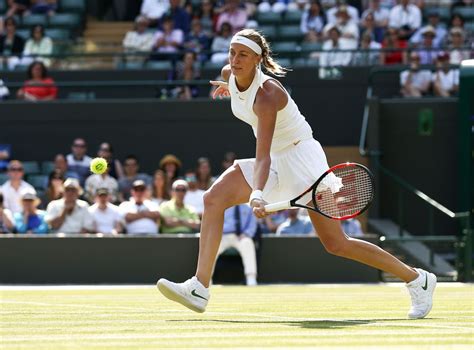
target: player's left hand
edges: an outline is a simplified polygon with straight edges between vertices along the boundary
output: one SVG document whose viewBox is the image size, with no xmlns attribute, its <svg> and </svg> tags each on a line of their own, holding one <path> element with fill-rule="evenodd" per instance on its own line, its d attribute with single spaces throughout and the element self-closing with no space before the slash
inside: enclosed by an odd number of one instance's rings
<svg viewBox="0 0 474 350">
<path fill-rule="evenodd" d="M 271 213 L 267 213 L 265 209 L 265 205 L 268 204 L 263 200 L 256 199 L 252 200 L 251 206 L 253 210 L 253 214 L 258 218 L 263 218 L 269 215 Z"/>
</svg>

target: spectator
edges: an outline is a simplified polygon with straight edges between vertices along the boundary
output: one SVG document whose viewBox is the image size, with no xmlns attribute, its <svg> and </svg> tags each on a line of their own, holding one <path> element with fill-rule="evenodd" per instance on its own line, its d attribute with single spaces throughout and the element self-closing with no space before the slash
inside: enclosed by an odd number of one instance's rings
<svg viewBox="0 0 474 350">
<path fill-rule="evenodd" d="M 191 82 L 194 80 L 199 79 L 200 75 L 200 71 L 196 61 L 197 56 L 195 52 L 186 52 L 184 56 L 182 61 L 177 62 L 174 77 L 177 80 Z M 175 87 L 171 92 L 172 97 L 177 98 L 184 100 L 190 100 L 197 97 L 199 93 L 199 89 L 197 85 L 192 84 L 188 85 L 183 85 Z"/>
<path fill-rule="evenodd" d="M 11 17 L 15 15 L 21 15 L 26 11 L 28 11 L 30 3 L 30 1 L 28 0 L 7 0 L 8 9 L 5 15 L 7 17 Z"/>
<path fill-rule="evenodd" d="M 423 41 L 419 48 L 420 64 L 425 65 L 434 64 L 438 53 L 439 52 L 434 49 L 438 47 L 434 43 L 434 39 L 436 35 L 436 32 L 434 28 L 430 26 L 425 26 L 422 30 Z"/>
<path fill-rule="evenodd" d="M 280 211 L 271 214 L 265 217 L 261 223 L 260 221 L 260 227 L 262 231 L 262 233 L 275 233 L 279 225 L 285 221 L 287 219 L 288 215 L 287 211 Z"/>
<path fill-rule="evenodd" d="M 27 41 L 24 48 L 23 53 L 23 57 L 20 63 L 24 65 L 30 64 L 34 61 L 41 61 L 45 65 L 49 67 L 51 63 L 51 59 L 43 56 L 50 56 L 53 52 L 53 43 L 50 38 L 45 36 L 44 27 L 41 25 L 35 25 L 31 30 L 31 37 Z"/>
<path fill-rule="evenodd" d="M 157 234 L 159 229 L 158 222 L 160 219 L 160 214 L 158 205 L 149 200 L 146 199 L 147 195 L 147 184 L 142 180 L 137 180 L 133 182 L 130 200 L 120 204 L 119 208 L 126 224 L 126 230 L 128 235 L 146 234 L 155 235 Z"/>
<path fill-rule="evenodd" d="M 163 53 L 168 54 L 173 53 L 177 53 L 180 49 L 184 41 L 184 35 L 182 29 L 174 29 L 174 23 L 172 17 L 165 17 L 162 21 L 162 25 L 163 31 L 160 30 L 155 33 L 153 40 L 154 44 L 153 46 L 153 50 L 158 53 Z M 154 57 L 158 58 L 162 58 L 165 56 L 158 55 L 154 55 Z M 165 57 L 169 59 L 169 56 Z"/>
<path fill-rule="evenodd" d="M 35 191 L 33 187 L 28 183 L 23 180 L 24 172 L 22 163 L 18 160 L 11 160 L 7 167 L 9 180 L 4 183 L 0 188 L 0 191 L 3 195 L 4 203 L 4 207 L 10 210 L 14 214 L 22 211 L 21 204 L 21 197 L 23 193 L 28 191 L 33 192 Z"/>
<path fill-rule="evenodd" d="M 453 14 L 450 20 L 450 26 L 449 26 L 451 29 L 456 28 L 463 30 L 464 34 L 464 39 L 466 43 L 468 43 L 472 44 L 473 34 L 472 30 L 468 30 L 465 26 L 465 21 L 464 17 L 460 14 L 455 13 L 457 14 Z"/>
<path fill-rule="evenodd" d="M 357 49 L 357 42 L 352 39 L 341 38 L 341 33 L 337 26 L 332 24 L 328 24 L 325 28 L 326 35 L 329 39 L 325 41 L 322 47 L 323 52 L 320 55 L 320 66 L 324 67 L 333 66 L 345 66 L 349 65 L 352 58 L 352 52 L 339 52 L 339 50 Z"/>
<path fill-rule="evenodd" d="M 35 61 L 29 65 L 27 75 L 28 73 L 28 79 L 22 88 L 18 90 L 17 95 L 18 99 L 22 99 L 33 102 L 40 101 L 46 101 L 55 100 L 58 94 L 58 90 L 53 79 L 50 77 L 47 69 L 43 62 Z"/>
<path fill-rule="evenodd" d="M 171 193 L 171 188 L 174 181 L 178 179 L 180 169 L 182 165 L 181 161 L 173 154 L 166 154 L 160 161 L 159 165 L 160 169 L 164 171 L 166 175 L 167 182 L 168 188 L 168 193 Z"/>
<path fill-rule="evenodd" d="M 121 179 L 124 175 L 124 171 L 121 163 L 119 159 L 114 158 L 114 150 L 111 144 L 107 142 L 104 142 L 100 144 L 97 154 L 97 156 L 105 159 L 108 163 L 109 175 L 116 179 Z"/>
<path fill-rule="evenodd" d="M 205 191 L 209 189 L 212 185 L 216 179 L 216 178 L 212 176 L 212 170 L 210 162 L 208 158 L 204 157 L 200 157 L 197 161 L 196 175 L 197 177 L 198 184 L 198 188 Z"/>
<path fill-rule="evenodd" d="M 80 183 L 81 185 L 85 183 L 86 178 L 90 175 L 90 163 L 92 159 L 87 155 L 87 145 L 86 141 L 82 138 L 76 138 L 73 142 L 71 148 L 71 153 L 66 156 L 68 170 L 78 174 Z"/>
<path fill-rule="evenodd" d="M 204 32 L 199 18 L 194 18 L 191 23 L 191 32 L 186 35 L 184 46 L 185 49 L 195 52 L 198 56 L 199 61 L 203 61 L 207 60 L 207 52 L 210 48 L 210 37 Z"/>
<path fill-rule="evenodd" d="M 371 32 L 365 31 L 362 36 L 360 46 L 360 51 L 356 52 L 353 57 L 352 64 L 355 65 L 364 65 L 369 66 L 376 65 L 380 60 L 379 55 L 379 51 L 382 45 L 372 39 Z"/>
<path fill-rule="evenodd" d="M 276 235 L 287 234 L 309 234 L 314 233 L 314 229 L 309 217 L 303 217 L 299 216 L 299 211 L 298 207 L 297 209 L 288 209 L 288 218 L 282 223 L 278 227 L 276 231 Z"/>
<path fill-rule="evenodd" d="M 211 46 L 212 55 L 211 58 L 211 62 L 218 64 L 221 63 L 223 64 L 228 62 L 228 53 L 230 45 L 230 42 L 232 38 L 232 28 L 229 23 L 225 22 L 226 23 L 222 23 L 220 30 L 214 39 Z"/>
<path fill-rule="evenodd" d="M 46 221 L 55 233 L 64 233 L 68 234 L 73 233 L 89 233 L 93 231 L 93 220 L 88 210 L 89 205 L 85 201 L 79 200 L 79 196 L 82 195 L 83 191 L 78 180 L 71 178 L 67 178 L 64 183 L 64 197 L 58 200 L 54 200 L 48 204 L 46 212 Z"/>
<path fill-rule="evenodd" d="M 14 227 L 14 221 L 12 212 L 7 208 L 5 208 L 4 203 L 4 197 L 2 193 L 0 191 L 0 233 L 10 233 L 13 231 Z"/>
<path fill-rule="evenodd" d="M 150 52 L 152 49 L 154 42 L 155 42 L 153 33 L 147 31 L 147 26 L 148 22 L 146 18 L 142 16 L 138 16 L 135 21 L 134 27 L 134 31 L 128 31 L 123 39 L 123 43 L 124 51 L 129 53 L 138 52 Z M 131 59 L 139 60 L 143 61 L 145 57 L 143 56 L 139 56 Z M 127 58 L 131 58 L 128 55 Z"/>
<path fill-rule="evenodd" d="M 98 233 L 115 235 L 123 232 L 123 218 L 118 207 L 110 202 L 110 196 L 108 188 L 98 188 L 95 194 L 95 203 L 88 209 L 90 214 L 93 219 L 94 232 Z"/>
<path fill-rule="evenodd" d="M 300 28 L 301 32 L 307 36 L 309 32 L 314 33 L 320 38 L 324 28 L 326 21 L 325 15 L 319 0 L 311 0 L 309 9 L 305 11 L 302 15 L 300 23 Z"/>
<path fill-rule="evenodd" d="M 130 155 L 125 158 L 124 165 L 124 176 L 118 181 L 121 200 L 128 200 L 130 196 L 133 183 L 137 180 L 141 180 L 145 183 L 147 187 L 151 185 L 151 180 L 150 176 L 144 173 L 138 173 L 140 167 L 138 158 L 134 155 Z"/>
<path fill-rule="evenodd" d="M 450 63 L 459 65 L 462 61 L 470 58 L 470 49 L 463 49 L 464 43 L 464 33 L 462 29 L 457 27 L 455 27 L 450 30 L 450 46 L 449 44 Z"/>
<path fill-rule="evenodd" d="M 341 33 L 341 38 L 349 40 L 353 40 L 353 45 L 357 46 L 357 42 L 359 37 L 359 30 L 356 23 L 350 20 L 350 18 L 347 6 L 340 6 L 336 13 L 337 22 L 337 26 Z"/>
<path fill-rule="evenodd" d="M 184 200 L 185 205 L 187 205 L 195 209 L 195 210 L 201 218 L 204 208 L 204 193 L 206 192 L 198 188 L 197 183 L 197 177 L 194 171 L 191 170 L 186 172 L 185 176 L 185 180 L 188 184 L 188 190 L 186 193 Z"/>
<path fill-rule="evenodd" d="M 65 156 L 62 154 L 57 154 L 54 159 L 54 169 L 60 172 L 63 178 L 64 179 L 69 178 L 73 178 L 80 179 L 80 178 L 79 174 L 74 171 L 69 170 L 68 167 L 68 163 Z"/>
<path fill-rule="evenodd" d="M 199 18 L 205 33 L 210 37 L 214 34 L 214 29 L 216 25 L 218 16 L 214 13 L 214 9 L 213 4 L 210 0 L 202 0 L 200 6 L 195 15 L 196 18 Z"/>
<path fill-rule="evenodd" d="M 345 220 L 341 221 L 342 228 L 344 232 L 348 235 L 352 237 L 360 237 L 364 236 L 364 234 L 362 230 L 361 224 L 359 220 L 355 218 Z"/>
<path fill-rule="evenodd" d="M 11 155 L 11 151 L 12 145 L 10 144 L 0 144 L 0 172 L 4 172 L 7 168 Z M 0 86 L 1 88 L 1 83 Z M 0 185 L 2 184 L 1 182 Z"/>
<path fill-rule="evenodd" d="M 244 28 L 247 22 L 247 14 L 245 10 L 239 7 L 240 3 L 240 0 L 225 0 L 225 4 L 222 9 L 223 10 L 220 14 L 217 21 L 216 30 L 220 31 L 223 24 L 225 23 L 229 23 L 233 31 L 233 34 Z"/>
<path fill-rule="evenodd" d="M 390 11 L 386 8 L 380 7 L 380 0 L 369 0 L 369 8 L 365 10 L 362 14 L 361 19 L 361 27 L 368 30 L 368 16 L 370 15 L 373 20 L 373 27 L 372 29 L 375 36 L 375 40 L 380 43 L 383 41 L 384 32 L 388 26 Z"/>
<path fill-rule="evenodd" d="M 327 19 L 327 23 L 332 24 L 336 24 L 338 23 L 337 14 L 341 6 L 345 7 L 348 13 L 349 17 L 349 22 L 353 22 L 352 23 L 357 25 L 359 22 L 359 11 L 354 7 L 345 3 L 347 2 L 343 0 L 336 0 L 335 6 L 333 6 L 329 9 L 328 9 L 326 13 Z"/>
<path fill-rule="evenodd" d="M 200 220 L 198 215 L 194 209 L 184 203 L 184 198 L 189 187 L 186 181 L 180 179 L 173 182 L 172 187 L 172 196 L 171 200 L 160 205 L 160 212 L 162 216 L 162 222 L 161 233 L 195 233 L 199 231 L 200 224 Z"/>
<path fill-rule="evenodd" d="M 170 199 L 170 193 L 168 190 L 166 173 L 163 170 L 157 169 L 154 174 L 152 188 L 151 199 L 155 204 L 159 205 L 164 202 Z"/>
<path fill-rule="evenodd" d="M 398 29 L 394 28 L 389 28 L 385 34 L 384 40 L 382 44 L 382 49 L 386 51 L 381 51 L 380 58 L 380 62 L 382 65 L 403 64 L 407 64 L 407 54 L 406 50 L 407 46 L 407 41 L 399 38 L 398 33 Z"/>
<path fill-rule="evenodd" d="M 459 69 L 450 69 L 450 55 L 446 52 L 440 52 L 437 57 L 436 67 L 437 66 L 436 72 L 432 73 L 432 77 L 433 89 L 435 96 L 446 97 L 454 96 L 458 93 L 459 87 Z"/>
<path fill-rule="evenodd" d="M 163 18 L 172 18 L 175 28 L 183 32 L 181 33 L 187 34 L 190 30 L 190 26 L 191 18 L 187 11 L 180 6 L 181 0 L 169 0 L 170 7 L 163 17 L 162 20 L 163 22 Z"/>
<path fill-rule="evenodd" d="M 416 5 L 410 4 L 410 0 L 400 0 L 400 4 L 395 6 L 390 10 L 389 23 L 389 27 L 399 29 L 399 36 L 403 39 L 408 39 L 417 29 L 421 27 L 421 22 L 422 18 L 420 9 Z"/>
<path fill-rule="evenodd" d="M 153 26 L 157 25 L 159 20 L 169 8 L 169 0 L 143 0 L 140 11 L 141 17 L 145 18 L 147 22 L 147 26 Z"/>
<path fill-rule="evenodd" d="M 428 26 L 420 28 L 414 33 L 410 39 L 410 43 L 416 46 L 421 44 L 424 37 L 424 32 L 427 27 L 432 27 L 435 35 L 433 39 L 433 45 L 436 47 L 440 47 L 446 38 L 447 31 L 444 26 L 440 24 L 440 20 L 438 12 L 434 11 L 429 13 L 428 18 Z"/>
<path fill-rule="evenodd" d="M 64 193 L 63 183 L 65 179 L 64 175 L 59 169 L 55 169 L 49 174 L 48 181 L 45 193 L 42 201 L 46 207 L 51 201 L 61 199 Z"/>
<path fill-rule="evenodd" d="M 412 52 L 410 56 L 410 69 L 402 72 L 400 76 L 401 92 L 404 97 L 420 97 L 427 93 L 430 89 L 431 77 L 431 72 L 428 70 L 420 70 L 420 58 L 418 53 Z"/>
<path fill-rule="evenodd" d="M 0 102 L 1 100 L 5 100 L 9 97 L 10 93 L 8 87 L 4 85 L 4 83 L 2 79 L 0 79 Z M 3 170 L 3 164 L 4 160 L 1 156 L 1 154 L 3 150 L 0 150 L 0 171 Z"/>
<path fill-rule="evenodd" d="M 246 284 L 249 286 L 253 286 L 257 285 L 257 271 L 256 250 L 253 238 L 255 236 L 257 229 L 257 221 L 250 206 L 246 204 L 242 204 L 226 209 L 224 214 L 223 235 L 218 251 L 217 257 L 230 248 L 235 248 L 239 253 L 241 257 L 244 269 L 244 273 L 246 277 Z"/>
<path fill-rule="evenodd" d="M 370 11 L 364 18 L 361 22 L 361 29 L 365 31 L 363 32 L 368 32 L 373 36 L 375 41 L 380 43 L 383 41 L 383 37 L 384 29 L 376 26 L 374 14 Z"/>
<path fill-rule="evenodd" d="M 28 191 L 22 194 L 22 211 L 14 214 L 15 228 L 16 233 L 32 233 L 41 234 L 48 233 L 49 229 L 47 224 L 45 220 L 45 211 L 36 209 L 41 202 L 34 191 Z"/>
<path fill-rule="evenodd" d="M 23 38 L 16 33 L 17 26 L 14 17 L 9 17 L 5 19 L 5 34 L 0 36 L 0 56 L 5 56 L 4 61 L 7 65 L 8 69 L 13 70 L 20 61 L 20 58 L 24 49 L 25 42 Z M 2 63 L 1 59 L 0 63 Z"/>
<path fill-rule="evenodd" d="M 237 156 L 235 152 L 230 151 L 225 153 L 224 158 L 221 164 L 222 164 L 222 170 L 224 171 L 226 170 L 234 164 L 234 162 L 237 158 Z"/>
<path fill-rule="evenodd" d="M 55 13 L 57 9 L 57 0 L 29 0 L 31 1 L 30 12 L 34 14 L 46 14 L 49 16 L 53 16 Z"/>
<path fill-rule="evenodd" d="M 88 177 L 85 182 L 85 198 L 90 202 L 88 203 L 93 203 L 98 189 L 105 188 L 107 189 L 112 202 L 116 204 L 119 200 L 118 191 L 118 184 L 117 180 L 112 177 L 108 174 L 108 166 L 107 169 L 103 174 L 93 174 Z"/>
</svg>

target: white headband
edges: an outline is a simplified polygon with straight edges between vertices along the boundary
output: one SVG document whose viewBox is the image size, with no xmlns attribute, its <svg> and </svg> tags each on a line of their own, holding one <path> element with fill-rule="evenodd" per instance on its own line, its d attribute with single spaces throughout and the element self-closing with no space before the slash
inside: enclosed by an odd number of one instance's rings
<svg viewBox="0 0 474 350">
<path fill-rule="evenodd" d="M 236 43 L 244 45 L 248 47 L 257 54 L 260 55 L 262 54 L 262 48 L 255 42 L 243 36 L 238 35 L 234 35 L 231 41 L 231 44 Z"/>
</svg>

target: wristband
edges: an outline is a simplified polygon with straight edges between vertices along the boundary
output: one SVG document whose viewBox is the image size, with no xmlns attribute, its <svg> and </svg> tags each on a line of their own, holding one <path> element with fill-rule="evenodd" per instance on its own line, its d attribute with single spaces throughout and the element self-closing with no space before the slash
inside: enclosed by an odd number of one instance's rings
<svg viewBox="0 0 474 350">
<path fill-rule="evenodd" d="M 261 200 L 263 200 L 263 192 L 260 190 L 254 190 L 251 194 L 249 200 L 249 205 L 251 205 L 252 201 L 256 199 Z"/>
</svg>

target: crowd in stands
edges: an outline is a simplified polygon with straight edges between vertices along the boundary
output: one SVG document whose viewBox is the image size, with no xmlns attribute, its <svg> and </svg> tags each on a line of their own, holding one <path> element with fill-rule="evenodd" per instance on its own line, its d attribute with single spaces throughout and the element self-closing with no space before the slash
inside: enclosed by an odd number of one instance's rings
<svg viewBox="0 0 474 350">
<path fill-rule="evenodd" d="M 104 175 L 92 174 L 89 169 L 91 157 L 87 155 L 87 145 L 85 139 L 77 138 L 72 142 L 70 154 L 59 154 L 41 170 L 27 170 L 27 162 L 16 160 L 5 161 L 0 184 L 0 233 L 65 233 L 101 233 L 107 235 L 122 234 L 135 235 L 167 233 L 199 233 L 201 217 L 204 209 L 204 195 L 216 179 L 213 173 L 209 159 L 203 157 L 198 159 L 195 168 L 182 172 L 182 162 L 174 155 L 168 154 L 161 158 L 158 168 L 152 176 L 140 171 L 139 159 L 133 155 L 127 156 L 123 162 L 115 158 L 112 146 L 105 142 L 100 145 L 96 155 L 106 158 L 109 165 Z M 247 204 L 227 209 L 225 213 L 224 227 L 225 245 L 239 248 L 254 244 L 241 239 L 246 237 L 252 240 L 260 233 L 293 234 L 315 234 L 308 216 L 297 209 L 275 213 L 262 220 L 256 220 Z M 222 172 L 232 165 L 235 158 L 234 152 L 227 152 L 222 162 Z M 360 230 L 351 230 L 352 235 L 361 234 Z M 9 157 L 7 148 L 4 159 Z"/>
</svg>

